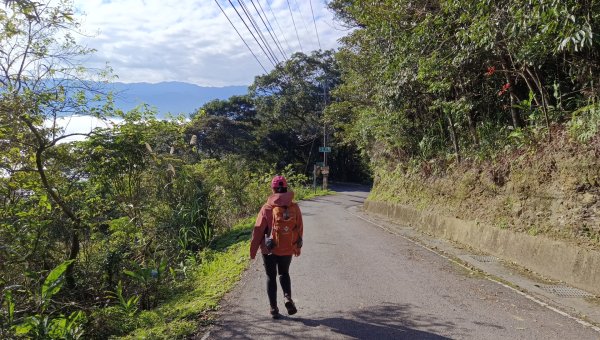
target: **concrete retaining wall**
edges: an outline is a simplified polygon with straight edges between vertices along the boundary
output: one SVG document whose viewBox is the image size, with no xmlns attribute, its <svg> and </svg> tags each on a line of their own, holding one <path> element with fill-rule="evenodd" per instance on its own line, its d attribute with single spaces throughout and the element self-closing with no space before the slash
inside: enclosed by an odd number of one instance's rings
<svg viewBox="0 0 600 340">
<path fill-rule="evenodd" d="M 408 225 L 439 237 L 458 242 L 472 247 L 506 260 L 512 261 L 522 266 L 552 279 L 563 281 L 573 286 L 600 296 L 600 252 L 586 249 L 567 243 L 549 239 L 542 236 L 536 236 L 500 229 L 474 222 L 447 217 L 428 212 L 421 212 L 415 209 L 405 206 L 373 201 L 365 201 L 364 206 L 366 211 L 384 215 L 402 224 Z"/>
</svg>

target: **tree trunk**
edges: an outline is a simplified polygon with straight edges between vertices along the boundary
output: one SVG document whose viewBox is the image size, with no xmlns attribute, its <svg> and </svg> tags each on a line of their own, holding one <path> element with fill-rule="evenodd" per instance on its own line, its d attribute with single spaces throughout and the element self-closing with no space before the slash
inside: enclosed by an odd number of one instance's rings
<svg viewBox="0 0 600 340">
<path fill-rule="evenodd" d="M 69 259 L 76 259 L 79 253 L 79 243 L 78 230 L 81 226 L 81 221 L 77 215 L 70 208 L 55 189 L 52 186 L 48 179 L 44 168 L 43 155 L 47 146 L 45 143 L 44 139 L 34 124 L 22 115 L 19 120 L 23 121 L 34 135 L 38 143 L 38 145 L 35 156 L 36 168 L 45 191 L 55 204 L 57 204 L 64 214 L 72 221 L 73 225 L 71 237 L 71 248 L 69 254 Z M 75 281 L 73 275 L 73 271 L 74 261 L 67 268 L 66 279 L 70 287 L 75 287 Z"/>
<path fill-rule="evenodd" d="M 542 108 L 544 115 L 545 122 L 548 133 L 548 140 L 551 141 L 552 139 L 550 132 L 550 125 L 548 113 L 549 106 L 548 103 L 546 93 L 539 77 L 537 71 L 531 72 L 527 67 L 526 70 L 533 80 L 540 94 L 542 103 Z"/>
<path fill-rule="evenodd" d="M 515 129 L 524 127 L 523 126 L 523 122 L 518 112 L 515 107 L 516 103 L 515 104 L 515 100 L 519 101 L 518 100 L 511 87 L 511 89 L 509 89 L 510 105 L 511 116 L 513 127 Z"/>
<path fill-rule="evenodd" d="M 452 115 L 447 115 L 447 117 L 449 125 L 449 129 L 451 138 L 458 163 L 461 163 L 461 158 L 459 146 L 458 142 L 458 138 L 452 117 L 450 116 Z"/>
<path fill-rule="evenodd" d="M 478 149 L 479 145 L 479 140 L 477 132 L 475 120 L 473 116 L 472 111 L 467 112 L 467 117 L 469 128 L 469 130 L 473 139 L 474 146 L 475 145 Z"/>
<path fill-rule="evenodd" d="M 514 130 L 515 129 L 523 127 L 523 123 L 521 117 L 520 117 L 518 112 L 515 107 L 516 105 L 515 101 L 516 97 L 516 96 L 508 75 L 508 71 L 505 74 L 505 79 L 507 84 L 511 84 L 511 86 L 508 91 L 510 99 L 510 107 L 511 117 Z"/>
</svg>

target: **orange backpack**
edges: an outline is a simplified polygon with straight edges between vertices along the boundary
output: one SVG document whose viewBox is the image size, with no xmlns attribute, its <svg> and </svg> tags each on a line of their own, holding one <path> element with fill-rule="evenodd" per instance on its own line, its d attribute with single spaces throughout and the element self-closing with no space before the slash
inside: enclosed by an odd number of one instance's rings
<svg viewBox="0 0 600 340">
<path fill-rule="evenodd" d="M 298 227 L 296 223 L 298 212 L 297 204 L 291 202 L 290 206 L 273 206 L 273 222 L 270 235 L 274 244 L 272 251 L 275 255 L 289 255 L 293 254 L 297 247 L 300 236 L 298 232 Z"/>
</svg>

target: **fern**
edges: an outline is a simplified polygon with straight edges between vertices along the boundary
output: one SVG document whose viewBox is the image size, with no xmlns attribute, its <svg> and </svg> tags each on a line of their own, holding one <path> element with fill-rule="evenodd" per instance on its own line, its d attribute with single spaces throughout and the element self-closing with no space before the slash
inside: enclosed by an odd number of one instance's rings
<svg viewBox="0 0 600 340">
<path fill-rule="evenodd" d="M 571 136 L 580 142 L 585 143 L 595 136 L 598 132 L 600 124 L 600 105 L 596 102 L 580 108 L 572 113 L 572 118 L 568 125 Z"/>
</svg>

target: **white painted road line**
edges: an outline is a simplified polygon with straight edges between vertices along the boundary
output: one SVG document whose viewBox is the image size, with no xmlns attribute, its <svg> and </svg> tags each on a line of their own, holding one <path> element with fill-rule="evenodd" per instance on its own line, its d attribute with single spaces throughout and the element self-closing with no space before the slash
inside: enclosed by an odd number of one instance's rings
<svg viewBox="0 0 600 340">
<path fill-rule="evenodd" d="M 528 294 L 503 283 L 486 274 L 485 277 L 488 280 L 498 284 L 519 294 L 539 305 L 570 319 L 586 327 L 590 328 L 599 333 L 600 333 L 600 328 L 584 320 L 559 309 L 552 306 Z M 389 233 L 393 234 L 400 237 L 433 253 L 470 271 L 474 271 L 472 269 L 462 263 L 420 243 L 413 240 L 382 225 L 378 223 L 353 212 L 348 210 L 350 214 L 382 229 Z"/>
</svg>

